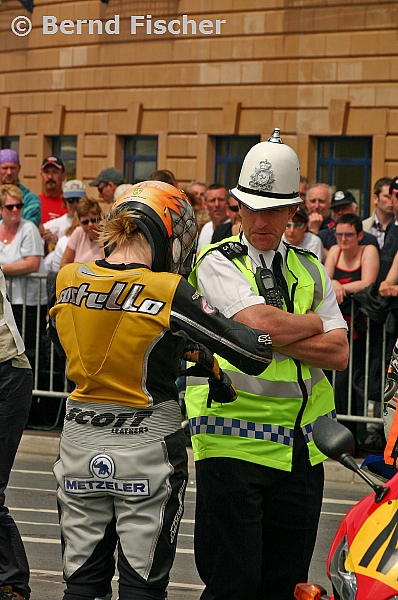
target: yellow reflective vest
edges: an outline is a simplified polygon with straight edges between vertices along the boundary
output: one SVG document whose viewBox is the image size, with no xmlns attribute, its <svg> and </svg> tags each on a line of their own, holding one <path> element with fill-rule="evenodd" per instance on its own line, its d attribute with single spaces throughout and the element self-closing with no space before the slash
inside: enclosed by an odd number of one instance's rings
<svg viewBox="0 0 398 600">
<path fill-rule="evenodd" d="M 303 363 L 275 351 L 273 360 L 267 369 L 259 376 L 248 376 L 219 356 L 220 367 L 227 372 L 238 391 L 238 398 L 230 404 L 215 405 L 214 401 L 209 409 L 206 404 L 208 389 L 204 379 L 188 377 L 185 399 L 190 423 L 195 461 L 211 457 L 231 457 L 287 471 L 291 471 L 294 435 L 301 429 L 308 447 L 310 461 L 313 466 L 326 458 L 317 448 L 312 439 L 312 426 L 318 416 L 325 415 L 335 418 L 333 390 L 322 370 Z M 324 273 L 316 258 L 310 253 L 288 246 L 285 261 L 287 283 L 295 314 L 304 314 L 309 310 L 316 311 L 323 302 L 325 290 Z M 231 259 L 235 266 L 245 275 L 255 292 L 259 294 L 248 256 L 240 255 Z M 197 269 L 205 255 L 220 247 L 220 243 L 204 247 L 190 276 L 190 281 L 198 290 Z M 239 236 L 228 239 L 239 243 Z"/>
</svg>

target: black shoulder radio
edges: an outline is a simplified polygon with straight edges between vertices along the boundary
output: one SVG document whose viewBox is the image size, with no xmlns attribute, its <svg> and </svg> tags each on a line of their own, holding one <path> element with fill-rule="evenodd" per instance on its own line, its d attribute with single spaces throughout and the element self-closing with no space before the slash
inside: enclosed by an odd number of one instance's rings
<svg viewBox="0 0 398 600">
<path fill-rule="evenodd" d="M 260 255 L 260 259 L 263 265 L 262 267 L 257 267 L 255 274 L 255 279 L 259 292 L 266 300 L 266 304 L 282 309 L 282 303 L 278 288 L 278 284 L 272 271 L 266 267 L 262 254 Z"/>
</svg>

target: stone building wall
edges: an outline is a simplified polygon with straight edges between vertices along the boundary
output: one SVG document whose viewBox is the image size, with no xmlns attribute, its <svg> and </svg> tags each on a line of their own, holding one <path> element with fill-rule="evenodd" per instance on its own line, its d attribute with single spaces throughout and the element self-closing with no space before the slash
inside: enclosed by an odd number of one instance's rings
<svg viewBox="0 0 398 600">
<path fill-rule="evenodd" d="M 303 174 L 315 176 L 315 137 L 320 136 L 364 135 L 373 137 L 372 182 L 383 175 L 394 176 L 398 171 L 398 6 L 395 0 L 201 0 L 109 0 L 108 5 L 98 0 L 36 0 L 33 14 L 29 15 L 17 0 L 3 0 L 0 5 L 0 135 L 19 135 L 22 169 L 22 181 L 37 193 L 40 189 L 39 170 L 42 159 L 50 150 L 50 137 L 56 135 L 78 135 L 77 177 L 89 182 L 105 166 L 122 166 L 122 135 L 158 134 L 158 167 L 172 170 L 182 186 L 192 179 L 213 180 L 214 136 L 232 134 L 269 136 L 275 126 L 279 126 L 284 140 L 298 151 Z M 18 15 L 30 16 L 33 28 L 29 35 L 17 36 L 11 32 L 10 23 Z M 42 32 L 44 16 L 56 17 L 57 27 L 64 20 L 70 21 L 54 34 Z M 154 33 L 155 20 L 170 22 L 173 33 Z M 95 24 L 90 35 L 87 23 L 76 24 L 78 20 L 101 20 L 103 31 L 100 35 Z M 142 16 L 144 25 L 131 34 L 131 16 Z M 117 21 L 118 33 L 112 33 Z"/>
</svg>

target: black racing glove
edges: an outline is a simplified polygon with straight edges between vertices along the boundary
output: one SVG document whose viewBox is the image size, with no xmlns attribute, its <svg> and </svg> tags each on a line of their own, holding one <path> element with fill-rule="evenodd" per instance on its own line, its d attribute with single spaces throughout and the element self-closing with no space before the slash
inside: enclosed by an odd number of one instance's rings
<svg viewBox="0 0 398 600">
<path fill-rule="evenodd" d="M 211 402 L 228 403 L 234 401 L 237 397 L 237 392 L 228 375 L 222 371 L 217 360 L 211 352 L 204 345 L 188 340 L 184 348 L 183 355 L 183 359 L 197 364 L 181 372 L 181 375 L 190 375 L 198 377 L 208 377 L 209 388 L 209 392 L 207 400 L 207 407 L 211 408 Z"/>
</svg>

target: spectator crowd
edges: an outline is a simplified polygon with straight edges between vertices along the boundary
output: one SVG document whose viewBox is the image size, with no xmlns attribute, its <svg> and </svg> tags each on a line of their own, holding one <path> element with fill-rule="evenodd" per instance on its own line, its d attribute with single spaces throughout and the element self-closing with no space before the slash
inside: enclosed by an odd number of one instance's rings
<svg viewBox="0 0 398 600">
<path fill-rule="evenodd" d="M 29 365 L 34 372 L 48 369 L 49 340 L 46 335 L 47 322 L 54 328 L 54 317 L 61 308 L 75 326 L 72 316 L 62 308 L 62 301 L 48 313 L 48 297 L 52 296 L 57 273 L 65 266 L 57 281 L 73 272 L 77 282 L 83 269 L 99 267 L 97 277 L 102 277 L 104 268 L 122 272 L 133 265 L 147 266 L 150 280 L 154 281 L 151 271 L 158 272 L 158 280 L 167 262 L 159 263 L 160 247 L 155 248 L 151 227 L 155 228 L 151 207 L 160 207 L 163 217 L 169 213 L 170 227 L 178 243 L 162 244 L 169 251 L 171 261 L 175 260 L 180 247 L 181 269 L 168 270 L 189 279 L 222 312 L 214 311 L 209 303 L 199 314 L 219 314 L 222 336 L 208 336 L 220 339 L 228 338 L 220 313 L 234 319 L 237 332 L 244 336 L 246 324 L 269 333 L 270 356 L 264 362 L 273 364 L 265 376 L 263 371 L 256 378 L 256 389 L 275 389 L 281 380 L 276 370 L 288 368 L 274 355 L 279 354 L 296 366 L 300 362 L 300 373 L 310 372 L 309 364 L 323 375 L 314 379 L 308 411 L 312 410 L 313 397 L 318 394 L 325 403 L 322 414 L 333 415 L 333 384 L 337 416 L 344 421 L 345 416 L 369 417 L 370 407 L 377 418 L 381 416 L 384 355 L 387 363 L 398 334 L 398 213 L 398 178 L 380 178 L 373 187 L 373 214 L 362 222 L 358 214 L 360 199 L 354 189 L 333 189 L 321 182 L 310 183 L 306 177 L 301 176 L 298 190 L 299 169 L 293 169 L 296 177 L 296 188 L 269 195 L 261 191 L 255 193 L 241 182 L 231 191 L 221 181 L 209 184 L 195 179 L 186 187 L 185 208 L 176 222 L 171 214 L 169 193 L 177 193 L 179 185 L 173 173 L 166 169 L 153 171 L 138 189 L 126 181 L 123 173 L 114 167 L 104 168 L 87 186 L 79 179 L 68 179 L 64 163 L 60 157 L 53 155 L 43 159 L 40 170 L 42 193 L 36 195 L 19 182 L 21 167 L 18 152 L 4 148 L 0 153 L 0 308 L 12 336 L 19 359 L 19 368 L 26 371 L 26 404 L 5 471 L 9 472 L 24 423 L 36 427 L 37 402 L 33 401 L 28 418 L 31 377 Z M 200 566 L 203 555 L 202 578 L 208 587 L 214 586 L 213 574 L 206 573 L 209 547 L 209 533 L 217 530 L 214 524 L 209 528 L 203 527 L 208 514 L 218 515 L 215 504 L 225 507 L 214 495 L 211 482 L 216 480 L 214 467 L 228 474 L 228 485 L 218 493 L 227 494 L 237 465 L 243 465 L 238 451 L 229 474 L 224 455 L 215 454 L 209 464 L 196 455 L 200 506 L 196 539 L 196 558 Z M 304 435 L 304 428 L 300 427 L 300 435 L 294 430 L 297 441 L 286 450 L 286 441 L 277 440 L 286 465 L 293 459 L 291 489 L 297 489 L 297 483 L 308 470 L 307 452 L 313 451 Z M 348 419 L 346 423 L 353 433 L 358 451 L 382 453 L 385 445 L 384 433 L 377 423 Z M 285 468 L 255 458 L 248 472 L 246 462 L 235 484 L 239 489 L 243 480 L 257 488 L 259 465 L 273 471 L 274 482 L 285 482 Z M 272 272 L 286 310 L 278 311 L 281 306 L 269 303 L 256 278 L 258 271 L 270 271 L 263 259 L 272 255 Z M 320 510 L 322 491 L 320 469 L 316 469 L 320 459 L 314 454 L 312 458 L 312 483 Z M 173 387 L 183 353 L 176 351 L 172 371 L 167 361 L 162 366 Z M 0 592 L 6 588 L 17 600 L 29 597 L 28 583 L 18 586 L 0 586 Z M 202 391 L 188 383 L 186 400 L 195 412 Z M 64 340 L 69 340 L 68 360 L 69 370 L 78 337 L 68 338 L 70 329 L 67 319 L 63 331 Z M 88 188 L 97 188 L 98 196 L 109 212 L 105 225 L 101 228 L 105 218 L 98 200 L 90 196 Z M 303 530 L 312 532 L 311 537 L 315 541 L 317 521 L 312 518 L 310 523 L 302 522 Z M 266 221 L 276 233 L 271 241 L 259 231 Z M 110 597 L 106 575 L 102 587 L 97 588 L 102 600 Z M 82 574 L 68 578 L 68 586 L 79 588 Z M 195 302 L 199 297 L 184 280 L 189 301 Z M 280 403 L 275 403 L 274 423 L 281 427 Z M 209 424 L 214 417 L 210 394 L 205 400 L 209 415 Z M 195 253 L 196 229 L 198 233 L 197 261 L 191 272 L 190 266 Z M 227 570 L 217 584 L 223 588 L 227 580 L 233 582 Z M 152 195 L 139 197 L 145 185 L 153 188 Z M 192 430 L 194 451 L 198 435 L 203 435 L 204 430 Z M 58 500 L 66 509 L 71 501 L 60 494 Z M 291 278 L 284 279 L 282 265 L 288 265 Z M 87 362 L 91 360 L 93 347 L 90 342 L 87 346 Z M 181 438 L 179 407 L 175 424 Z M 388 321 L 387 341 L 380 324 Z M 39 378 L 38 389 L 46 389 L 47 381 Z M 200 329 L 199 321 L 187 319 L 187 330 L 195 323 Z M 248 389 L 238 391 L 242 396 L 252 394 L 249 382 Z M 223 416 L 231 402 L 229 397 L 222 406 Z M 175 496 L 180 495 L 185 484 L 179 481 L 180 491 L 175 487 Z M 60 360 L 60 371 L 65 372 L 65 355 Z M 128 202 L 122 197 L 131 187 L 134 195 L 128 196 Z M 210 448 L 214 437 L 210 425 L 208 441 Z M 257 455 L 257 436 L 250 451 Z M 220 515 L 217 519 L 221 531 L 226 531 Z M 219 365 L 230 371 L 230 364 L 221 360 Z M 215 569 L 223 573 L 224 568 L 214 560 Z M 272 396 L 256 391 L 263 401 Z M 295 298 L 295 286 L 298 287 L 301 305 Z M 346 358 L 348 343 L 351 349 L 348 367 Z M 293 377 L 289 382 L 295 390 L 299 387 Z M 85 382 L 88 371 L 83 371 L 81 381 Z M 193 352 L 199 354 L 199 349 L 189 350 L 190 361 Z M 179 329 L 176 334 L 180 345 L 182 336 Z M 108 310 L 107 318 L 113 319 L 115 314 Z M 172 547 L 169 560 L 171 566 L 174 551 Z M 143 221 L 136 216 L 143 209 Z M 95 311 L 99 323 L 104 317 Z M 270 340 L 278 351 L 272 353 Z M 132 335 L 131 345 L 139 345 Z M 185 224 L 184 236 L 181 232 L 181 223 Z M 167 572 L 162 586 L 167 587 Z M 316 343 L 322 351 L 318 357 Z M 243 587 L 252 585 L 252 581 L 244 583 Z M 287 394 L 290 403 L 294 395 Z M 64 457 L 70 452 L 63 448 Z M 213 508 L 204 510 L 206 503 Z M 171 279 L 163 273 L 164 281 Z M 216 285 L 223 278 L 223 286 Z M 10 318 L 10 307 L 15 317 Z M 179 454 L 185 459 L 185 450 Z M 150 335 L 148 344 L 154 343 Z M 369 348 L 369 331 L 372 342 Z M 74 449 L 68 459 L 72 460 Z M 241 561 L 240 553 L 235 556 Z"/>
<path fill-rule="evenodd" d="M 347 402 L 349 373 L 352 378 L 351 414 L 364 416 L 364 368 L 367 326 L 366 307 L 367 292 L 371 291 L 383 300 L 385 306 L 391 306 L 390 314 L 394 314 L 395 299 L 398 295 L 398 178 L 381 178 L 374 184 L 373 195 L 374 210 L 370 217 L 362 221 L 359 217 L 358 197 L 349 189 L 333 191 L 327 184 L 319 182 L 310 183 L 306 177 L 301 176 L 299 193 L 302 203 L 286 226 L 283 242 L 308 249 L 324 264 L 332 281 L 338 302 L 349 327 L 353 327 L 351 365 L 334 380 L 338 414 L 344 415 L 348 410 Z M 44 158 L 40 171 L 42 194 L 36 195 L 19 181 L 21 166 L 17 151 L 3 148 L 0 153 L 0 263 L 8 284 L 8 290 L 17 325 L 24 337 L 27 357 L 34 368 L 36 360 L 37 336 L 45 338 L 47 295 L 60 268 L 71 262 L 85 262 L 103 257 L 103 251 L 97 240 L 97 228 L 103 216 L 99 202 L 91 197 L 83 181 L 68 178 L 62 159 L 54 155 Z M 241 232 L 240 205 L 222 182 L 209 184 L 195 179 L 186 188 L 186 194 L 194 210 L 198 226 L 198 254 L 205 245 L 217 243 Z M 97 188 L 98 199 L 110 207 L 133 184 L 126 181 L 122 172 L 114 167 L 106 167 L 88 185 L 90 189 Z M 375 328 L 371 356 L 372 381 L 368 393 L 376 417 L 381 415 L 381 363 L 376 354 L 381 352 L 380 328 Z M 384 443 L 382 431 L 375 426 L 347 423 L 354 432 L 358 445 L 367 450 L 380 450 Z M 172 172 L 165 169 L 149 173 L 146 179 L 162 181 L 178 187 L 178 182 Z M 386 359 L 397 336 L 398 328 L 393 317 L 389 322 L 386 348 Z M 40 273 L 43 278 L 25 280 L 25 274 Z M 47 287 L 42 275 L 47 273 Z M 40 349 L 39 364 L 43 357 Z"/>
</svg>

